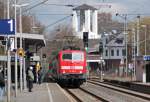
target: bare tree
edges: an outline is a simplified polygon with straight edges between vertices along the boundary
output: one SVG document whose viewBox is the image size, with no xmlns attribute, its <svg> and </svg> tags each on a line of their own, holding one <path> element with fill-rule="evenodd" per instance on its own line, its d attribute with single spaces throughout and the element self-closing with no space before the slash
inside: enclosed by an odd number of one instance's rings
<svg viewBox="0 0 150 102">
<path fill-rule="evenodd" d="M 145 54 L 145 40 L 146 42 L 146 50 L 147 54 L 150 54 L 149 51 L 150 53 L 150 47 L 148 46 L 150 43 L 150 29 L 149 31 L 150 27 L 150 17 L 145 17 L 140 19 L 139 34 L 139 38 L 140 42 L 139 40 L 140 46 L 140 54 L 143 55 Z M 129 23 L 129 27 L 127 28 L 134 28 L 135 30 L 135 32 L 133 33 L 134 32 L 129 32 L 128 41 L 129 39 L 129 45 L 130 43 L 133 44 L 134 33 L 135 33 L 135 37 L 136 35 L 135 40 L 137 41 L 136 37 L 137 38 L 137 22 L 135 18 L 135 20 Z M 143 25 L 146 27 L 141 26 Z M 146 37 L 145 35 L 146 32 Z"/>
<path fill-rule="evenodd" d="M 62 49 L 66 46 L 73 46 L 77 48 L 83 49 L 83 44 L 82 40 L 76 37 L 74 31 L 73 33 L 73 29 L 68 25 L 60 25 L 54 28 L 56 29 L 53 31 L 52 32 L 53 37 L 50 39 L 52 40 L 47 42 L 47 47 L 45 49 L 46 53 L 52 57 L 52 52 L 56 52 Z"/>
<path fill-rule="evenodd" d="M 32 33 L 30 34 L 35 33 L 36 30 L 36 34 L 44 34 L 44 30 L 45 26 L 40 23 L 35 17 L 30 15 L 25 14 L 23 15 L 22 16 L 22 23 L 23 33 Z M 18 30 L 17 30 L 19 33 L 19 24 L 20 20 L 19 22 L 19 16 L 17 16 L 17 23 L 18 21 L 17 26 Z M 34 21 L 34 26 L 33 24 Z M 32 28 L 35 27 L 37 28 Z"/>
<path fill-rule="evenodd" d="M 123 29 L 123 23 L 117 22 L 119 21 L 112 20 L 112 15 L 109 13 L 108 13 L 102 12 L 104 13 L 99 13 L 98 16 L 98 31 L 99 33 L 108 32 L 112 32 L 112 30 L 122 31 L 121 30 Z"/>
<path fill-rule="evenodd" d="M 4 18 L 5 10 L 4 11 L 5 7 L 4 2 L 0 1 L 0 19 Z"/>
</svg>

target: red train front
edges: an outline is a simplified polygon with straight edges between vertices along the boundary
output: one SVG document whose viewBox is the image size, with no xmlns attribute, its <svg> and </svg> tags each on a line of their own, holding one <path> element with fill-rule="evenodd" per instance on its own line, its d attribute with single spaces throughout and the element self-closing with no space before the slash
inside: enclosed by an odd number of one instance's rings
<svg viewBox="0 0 150 102">
<path fill-rule="evenodd" d="M 63 50 L 59 52 L 56 58 L 54 58 L 52 63 L 51 66 L 52 73 L 53 78 L 54 78 L 61 84 L 77 86 L 79 86 L 85 82 L 86 80 L 86 70 L 87 72 L 86 65 L 87 67 L 86 60 L 86 55 L 85 51 L 77 50 Z"/>
</svg>

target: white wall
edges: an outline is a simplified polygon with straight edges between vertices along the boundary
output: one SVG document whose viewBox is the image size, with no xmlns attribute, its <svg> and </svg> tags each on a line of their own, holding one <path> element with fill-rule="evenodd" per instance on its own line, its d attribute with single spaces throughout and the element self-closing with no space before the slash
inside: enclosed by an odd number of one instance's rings
<svg viewBox="0 0 150 102">
<path fill-rule="evenodd" d="M 98 31 L 97 16 L 97 10 L 93 11 L 93 12 L 90 10 L 86 10 L 83 12 L 84 11 L 80 12 L 81 15 L 81 12 L 84 18 L 85 16 L 85 21 L 80 21 L 81 19 L 78 20 L 79 16 L 77 16 L 77 11 L 73 11 L 72 25 L 74 30 L 77 34 L 76 36 L 80 37 L 78 38 L 83 38 L 83 32 L 89 32 L 89 39 L 99 39 L 100 37 L 100 35 L 98 35 Z M 84 25 L 79 25 L 79 24 L 83 24 Z"/>
<path fill-rule="evenodd" d="M 103 58 L 106 59 L 121 59 L 125 56 L 122 55 L 122 49 L 124 49 L 124 47 L 111 47 L 111 48 L 109 47 L 110 48 L 106 47 L 104 49 Z M 113 48 L 114 52 L 114 56 L 111 56 L 111 51 Z M 117 56 L 117 49 L 119 49 L 119 56 Z M 104 56 L 106 55 L 106 50 L 108 50 L 108 56 Z"/>
</svg>

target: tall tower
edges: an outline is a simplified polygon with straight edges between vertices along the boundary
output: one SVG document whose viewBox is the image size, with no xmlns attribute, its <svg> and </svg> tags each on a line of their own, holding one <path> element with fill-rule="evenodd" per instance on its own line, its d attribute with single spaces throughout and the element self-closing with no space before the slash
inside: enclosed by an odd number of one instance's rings
<svg viewBox="0 0 150 102">
<path fill-rule="evenodd" d="M 89 32 L 89 39 L 96 39 L 101 37 L 98 35 L 98 31 L 97 16 L 97 9 L 93 7 L 86 4 L 84 4 L 82 5 L 77 7 L 73 9 L 73 18 L 72 22 L 73 24 L 73 28 L 75 32 L 79 38 L 83 38 L 83 32 Z"/>
</svg>

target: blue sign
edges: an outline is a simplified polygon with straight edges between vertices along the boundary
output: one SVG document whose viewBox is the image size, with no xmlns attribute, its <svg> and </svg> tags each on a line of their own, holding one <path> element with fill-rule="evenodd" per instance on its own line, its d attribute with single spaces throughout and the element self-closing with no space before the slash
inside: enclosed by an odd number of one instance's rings
<svg viewBox="0 0 150 102">
<path fill-rule="evenodd" d="M 0 34 L 5 34 L 12 35 L 13 34 L 14 36 L 15 32 L 15 20 L 13 19 L 0 19 Z"/>
<path fill-rule="evenodd" d="M 142 58 L 146 61 L 150 61 L 150 55 L 146 55 Z"/>
</svg>

